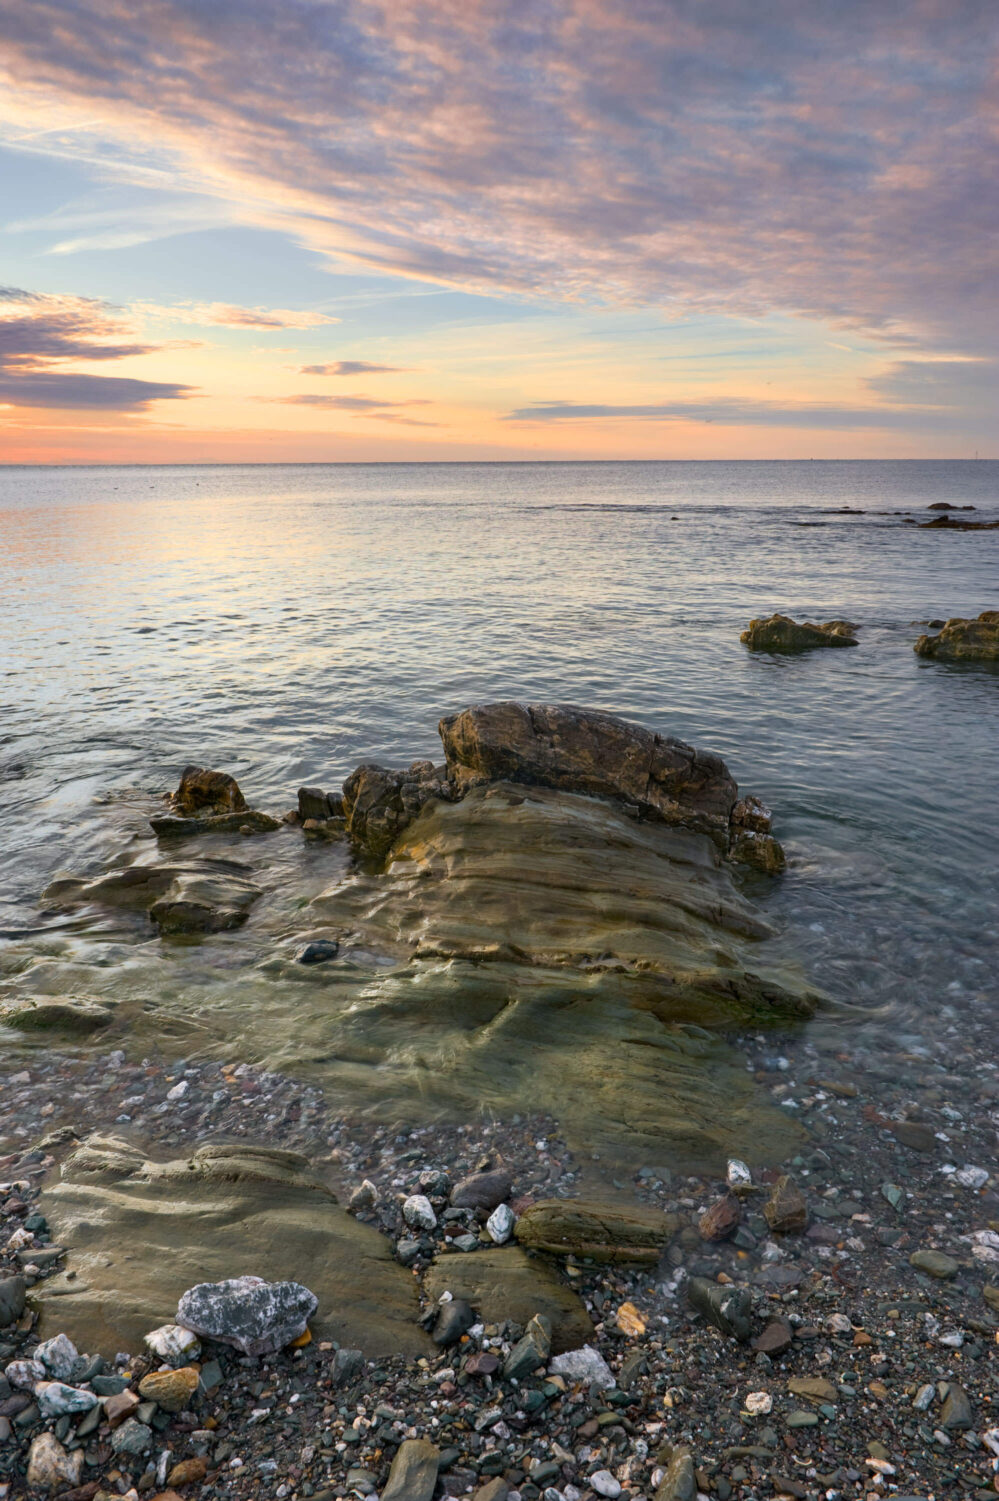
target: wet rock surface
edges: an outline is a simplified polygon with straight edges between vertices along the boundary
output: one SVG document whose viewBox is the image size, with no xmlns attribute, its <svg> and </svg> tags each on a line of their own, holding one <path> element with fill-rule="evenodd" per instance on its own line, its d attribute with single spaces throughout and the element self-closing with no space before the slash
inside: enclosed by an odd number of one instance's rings
<svg viewBox="0 0 999 1501">
<path fill-rule="evenodd" d="M 820 625 L 807 622 L 797 622 L 785 615 L 775 614 L 771 617 L 754 619 L 739 638 L 750 650 L 777 653 L 796 653 L 824 647 L 845 647 L 858 645 L 854 632 L 856 628 L 843 621 L 833 621 Z"/>
<path fill-rule="evenodd" d="M 999 611 L 985 611 L 975 619 L 954 618 L 947 621 L 937 635 L 921 635 L 913 648 L 918 656 L 941 661 L 999 662 Z"/>
</svg>

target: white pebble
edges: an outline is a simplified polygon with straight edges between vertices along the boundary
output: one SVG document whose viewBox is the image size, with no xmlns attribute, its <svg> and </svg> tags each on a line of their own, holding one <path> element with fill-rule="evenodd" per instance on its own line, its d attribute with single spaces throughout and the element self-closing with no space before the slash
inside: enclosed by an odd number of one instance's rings
<svg viewBox="0 0 999 1501">
<path fill-rule="evenodd" d="M 745 1410 L 753 1416 L 767 1415 L 772 1411 L 773 1403 L 772 1395 L 765 1391 L 756 1391 L 748 1394 L 745 1401 Z"/>
<path fill-rule="evenodd" d="M 403 1205 L 403 1216 L 406 1222 L 410 1227 L 429 1230 L 436 1228 L 437 1224 L 437 1218 L 429 1199 L 424 1195 L 413 1195 L 406 1199 Z"/>
<path fill-rule="evenodd" d="M 609 1498 L 618 1498 L 621 1494 L 622 1488 L 620 1484 L 608 1470 L 601 1470 L 590 1476 L 590 1484 L 598 1495 Z"/>
<path fill-rule="evenodd" d="M 516 1217 L 510 1207 L 505 1204 L 500 1204 L 489 1217 L 486 1223 L 486 1228 L 493 1241 L 497 1244 L 504 1244 L 509 1240 L 516 1222 Z"/>
</svg>

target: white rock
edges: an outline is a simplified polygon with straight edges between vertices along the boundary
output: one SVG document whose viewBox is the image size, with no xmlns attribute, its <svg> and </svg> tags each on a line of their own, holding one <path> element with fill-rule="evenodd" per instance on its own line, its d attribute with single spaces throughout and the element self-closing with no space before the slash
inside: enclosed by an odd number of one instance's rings
<svg viewBox="0 0 999 1501">
<path fill-rule="evenodd" d="M 584 1381 L 590 1384 L 596 1384 L 602 1389 L 613 1388 L 616 1384 L 615 1379 L 604 1359 L 597 1350 L 588 1344 L 576 1350 L 566 1352 L 549 1360 L 548 1365 L 549 1372 L 574 1381 Z"/>
<path fill-rule="evenodd" d="M 98 1404 L 99 1398 L 92 1392 L 54 1380 L 39 1382 L 33 1390 L 42 1416 L 47 1418 L 89 1411 Z"/>
<path fill-rule="evenodd" d="M 589 1477 L 591 1487 L 601 1496 L 615 1499 L 621 1495 L 622 1488 L 620 1484 L 608 1470 L 600 1470 Z"/>
<path fill-rule="evenodd" d="M 42 1343 L 36 1348 L 33 1358 L 42 1362 L 48 1371 L 56 1380 L 65 1381 L 71 1377 L 79 1355 L 75 1346 L 63 1332 L 51 1339 Z"/>
<path fill-rule="evenodd" d="M 316 1311 L 319 1301 L 309 1289 L 294 1281 L 267 1281 L 255 1276 L 245 1276 L 198 1284 L 186 1291 L 178 1301 L 177 1323 L 201 1336 L 232 1345 L 249 1356 L 271 1353 L 285 1347 L 305 1332 L 308 1320 Z"/>
<path fill-rule="evenodd" d="M 967 1164 L 955 1172 L 954 1181 L 969 1189 L 978 1190 L 986 1184 L 989 1178 L 989 1173 L 987 1169 Z"/>
<path fill-rule="evenodd" d="M 739 1159 L 732 1158 L 728 1160 L 726 1174 L 726 1181 L 730 1190 L 738 1195 L 745 1194 L 751 1191 L 753 1186 L 751 1171 L 746 1163 Z"/>
<path fill-rule="evenodd" d="M 23 1227 L 19 1227 L 9 1237 L 6 1244 L 9 1251 L 17 1251 L 34 1245 L 34 1234 Z"/>
<path fill-rule="evenodd" d="M 84 1451 L 82 1447 L 71 1452 L 67 1452 L 52 1433 L 44 1432 L 34 1439 L 29 1450 L 27 1472 L 27 1482 L 30 1489 L 51 1492 L 79 1486 L 84 1462 Z"/>
<path fill-rule="evenodd" d="M 836 1313 L 830 1316 L 827 1326 L 830 1332 L 838 1334 L 849 1334 L 852 1330 L 852 1323 L 850 1319 L 846 1314 Z"/>
<path fill-rule="evenodd" d="M 18 1390 L 33 1392 L 36 1385 L 41 1381 L 45 1380 L 47 1373 L 41 1362 L 31 1359 L 25 1359 L 12 1362 L 6 1366 L 4 1373 L 11 1386 Z"/>
<path fill-rule="evenodd" d="M 487 1219 L 486 1228 L 493 1241 L 497 1244 L 503 1245 L 509 1240 L 516 1222 L 516 1216 L 510 1207 L 505 1204 L 500 1204 Z"/>
<path fill-rule="evenodd" d="M 195 1359 L 200 1352 L 200 1341 L 195 1333 L 179 1325 L 173 1323 L 161 1326 L 147 1334 L 144 1338 L 145 1343 L 161 1360 L 174 1367 L 184 1366 L 190 1359 Z"/>
<path fill-rule="evenodd" d="M 765 1391 L 756 1391 L 748 1394 L 745 1400 L 745 1410 L 753 1416 L 767 1415 L 772 1411 L 773 1401 L 771 1394 Z"/>
<path fill-rule="evenodd" d="M 166 1100 L 175 1101 L 181 1099 L 188 1093 L 190 1086 L 188 1080 L 182 1080 L 167 1091 Z"/>
<path fill-rule="evenodd" d="M 437 1227 L 437 1218 L 429 1199 L 424 1195 L 417 1194 L 407 1198 L 403 1205 L 403 1216 L 407 1224 L 413 1228 L 432 1230 Z"/>
</svg>

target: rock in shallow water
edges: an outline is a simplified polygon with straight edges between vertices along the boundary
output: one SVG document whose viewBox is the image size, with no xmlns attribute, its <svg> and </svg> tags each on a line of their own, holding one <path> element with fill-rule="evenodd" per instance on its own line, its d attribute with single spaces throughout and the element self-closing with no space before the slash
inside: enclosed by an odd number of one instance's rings
<svg viewBox="0 0 999 1501">
<path fill-rule="evenodd" d="M 532 1256 L 517 1246 L 485 1247 L 472 1257 L 440 1256 L 428 1268 L 424 1281 L 425 1296 L 434 1301 L 447 1291 L 456 1299 L 466 1300 L 485 1323 L 501 1323 L 508 1319 L 525 1326 L 536 1313 L 543 1314 L 552 1325 L 552 1349 L 557 1353 L 577 1348 L 593 1337 L 593 1324 L 580 1296 L 561 1279 L 554 1265 L 540 1257 Z"/>
<path fill-rule="evenodd" d="M 940 633 L 936 636 L 922 635 L 915 644 L 913 649 L 919 656 L 946 661 L 999 661 L 999 611 L 985 611 L 976 619 L 953 618 L 947 621 Z"/>
<path fill-rule="evenodd" d="M 309 1319 L 318 1308 L 318 1298 L 304 1286 L 293 1281 L 269 1282 L 252 1275 L 217 1282 L 199 1284 L 185 1292 L 177 1306 L 177 1322 L 201 1336 L 232 1345 L 247 1355 L 271 1353 L 283 1348 L 304 1333 Z"/>
<path fill-rule="evenodd" d="M 852 632 L 845 629 L 846 622 L 834 621 L 820 626 L 809 622 L 799 623 L 784 615 L 776 614 L 770 617 L 753 619 L 739 638 L 750 650 L 777 653 L 796 653 L 822 647 L 842 647 L 857 646 L 858 642 Z"/>
<path fill-rule="evenodd" d="M 598 1200 L 556 1199 L 530 1204 L 517 1221 L 515 1233 L 519 1243 L 530 1248 L 556 1254 L 582 1256 L 609 1263 L 656 1263 L 679 1225 L 676 1218 L 657 1209 L 640 1206 L 624 1206 Z"/>
<path fill-rule="evenodd" d="M 751 1331 L 750 1318 L 752 1299 L 748 1289 L 715 1284 L 694 1276 L 687 1282 L 687 1299 L 691 1307 L 701 1314 L 710 1324 L 721 1332 L 741 1342 L 748 1340 Z"/>
</svg>

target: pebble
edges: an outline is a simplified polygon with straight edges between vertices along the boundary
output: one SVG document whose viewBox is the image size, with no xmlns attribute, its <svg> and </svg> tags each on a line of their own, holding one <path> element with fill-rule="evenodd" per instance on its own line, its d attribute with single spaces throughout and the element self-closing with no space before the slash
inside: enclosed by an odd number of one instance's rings
<svg viewBox="0 0 999 1501">
<path fill-rule="evenodd" d="M 590 1345 L 585 1345 L 579 1349 L 565 1352 L 551 1359 L 548 1365 L 550 1374 L 558 1375 L 572 1381 L 579 1381 L 606 1390 L 616 1387 L 616 1380 L 603 1356 Z"/>
<path fill-rule="evenodd" d="M 505 1244 L 510 1238 L 513 1232 L 516 1221 L 516 1217 L 512 1209 L 504 1203 L 497 1206 L 487 1219 L 486 1228 L 492 1240 L 499 1245 Z"/>
<path fill-rule="evenodd" d="M 599 1496 L 610 1498 L 617 1498 L 621 1496 L 622 1487 L 619 1481 L 607 1470 L 598 1470 L 589 1477 L 590 1484 Z"/>
<path fill-rule="evenodd" d="M 755 1416 L 768 1415 L 773 1409 L 773 1398 L 767 1391 L 756 1391 L 748 1394 L 745 1400 L 745 1409 L 750 1415 Z"/>
<path fill-rule="evenodd" d="M 404 1221 L 412 1228 L 431 1231 L 437 1227 L 437 1216 L 427 1195 L 417 1194 L 408 1197 L 403 1204 L 402 1209 Z"/>
<path fill-rule="evenodd" d="M 67 1414 L 83 1413 L 98 1405 L 99 1400 L 95 1393 L 67 1385 L 60 1381 L 41 1381 L 35 1387 L 34 1392 L 42 1418 L 58 1417 Z"/>
<path fill-rule="evenodd" d="M 914 1268 L 940 1280 L 945 1280 L 955 1277 L 959 1269 L 959 1263 L 952 1257 L 940 1251 L 928 1250 L 917 1250 L 909 1256 L 909 1264 Z"/>
<path fill-rule="evenodd" d="M 161 1326 L 146 1335 L 144 1341 L 148 1348 L 163 1361 L 175 1365 L 183 1365 L 189 1360 L 197 1358 L 200 1352 L 200 1341 L 197 1335 L 191 1330 L 175 1323 Z"/>
</svg>

